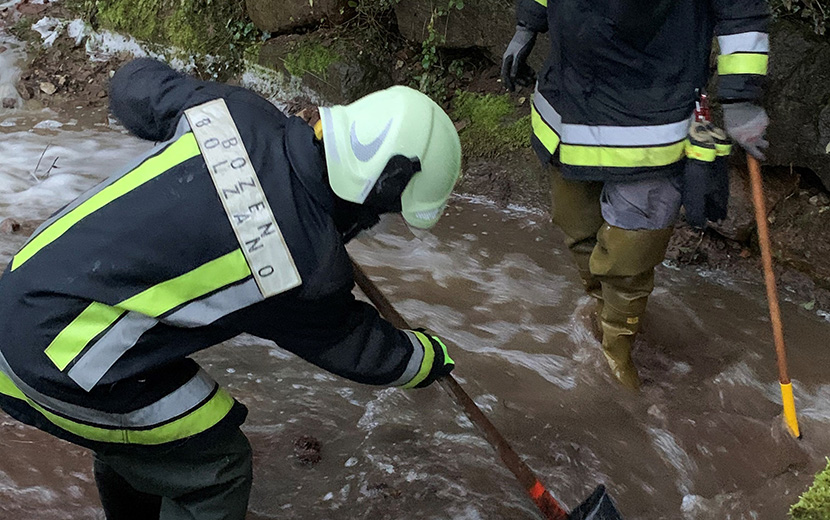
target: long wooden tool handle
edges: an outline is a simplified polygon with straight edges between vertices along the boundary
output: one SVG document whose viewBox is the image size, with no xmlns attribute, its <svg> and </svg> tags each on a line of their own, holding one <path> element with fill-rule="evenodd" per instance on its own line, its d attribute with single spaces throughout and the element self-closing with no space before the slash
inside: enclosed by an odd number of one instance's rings
<svg viewBox="0 0 830 520">
<path fill-rule="evenodd" d="M 542 484 L 530 468 L 520 458 L 502 435 L 452 376 L 448 375 L 438 379 L 438 382 L 464 410 L 468 417 L 481 431 L 486 439 L 496 451 L 505 465 L 514 475 L 529 495 L 547 520 L 568 520 L 568 513 L 564 508 Z M 397 328 L 404 329 L 411 328 L 404 318 L 399 314 L 385 296 L 369 278 L 358 264 L 352 259 L 355 281 L 362 291 L 379 311 L 384 318 Z"/>
<path fill-rule="evenodd" d="M 773 267 L 768 225 L 766 205 L 759 162 L 751 155 L 747 154 L 757 227 L 758 236 L 762 259 L 766 289 L 777 359 L 778 369 L 783 401 L 785 421 L 793 436 L 800 437 L 796 416 L 791 384 L 788 374 L 787 359 L 775 277 Z"/>
</svg>

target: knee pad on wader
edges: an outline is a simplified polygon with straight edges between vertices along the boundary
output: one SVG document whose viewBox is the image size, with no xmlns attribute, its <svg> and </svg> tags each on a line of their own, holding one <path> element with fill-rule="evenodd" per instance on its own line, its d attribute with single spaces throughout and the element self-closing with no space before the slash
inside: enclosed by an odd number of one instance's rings
<svg viewBox="0 0 830 520">
<path fill-rule="evenodd" d="M 673 229 L 647 230 L 625 230 L 604 223 L 597 235 L 598 241 L 589 263 L 592 274 L 601 281 L 603 305 L 599 318 L 602 335 L 603 352 L 615 377 L 624 385 L 631 388 L 639 388 L 639 376 L 631 358 L 631 349 L 635 334 L 639 331 L 641 319 L 644 314 L 648 297 L 654 286 L 654 267 L 662 261 Z"/>
</svg>

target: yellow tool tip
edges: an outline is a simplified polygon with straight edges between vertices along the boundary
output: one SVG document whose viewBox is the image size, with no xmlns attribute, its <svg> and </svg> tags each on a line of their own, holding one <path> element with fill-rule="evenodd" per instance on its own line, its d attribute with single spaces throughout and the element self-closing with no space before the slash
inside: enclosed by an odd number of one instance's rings
<svg viewBox="0 0 830 520">
<path fill-rule="evenodd" d="M 796 412 L 792 387 L 792 383 L 780 383 L 782 396 L 783 412 L 783 418 L 785 425 L 792 436 L 797 439 L 801 439 L 802 437 L 799 429 Z"/>
</svg>

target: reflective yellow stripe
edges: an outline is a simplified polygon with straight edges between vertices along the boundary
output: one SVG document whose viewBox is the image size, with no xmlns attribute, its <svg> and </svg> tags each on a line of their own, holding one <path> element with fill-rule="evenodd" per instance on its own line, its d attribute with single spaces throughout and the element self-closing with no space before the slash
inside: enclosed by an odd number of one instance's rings
<svg viewBox="0 0 830 520">
<path fill-rule="evenodd" d="M 125 310 L 112 307 L 101 303 L 94 302 L 85 309 L 67 326 L 59 333 L 45 350 L 46 355 L 60 370 L 64 369 L 86 346 L 93 339 L 105 330 L 123 314 Z"/>
<path fill-rule="evenodd" d="M 447 363 L 448 362 L 454 364 L 454 360 L 450 357 L 446 346 L 440 338 L 436 337 L 434 337 L 435 341 L 437 341 L 441 347 L 444 355 L 444 360 L 446 365 Z"/>
<path fill-rule="evenodd" d="M 189 272 L 151 287 L 140 293 L 119 303 L 117 307 L 153 317 L 157 317 L 180 305 L 248 277 L 251 273 L 241 248 L 204 264 Z"/>
<path fill-rule="evenodd" d="M 53 223 L 30 241 L 23 249 L 14 256 L 12 263 L 12 271 L 19 267 L 39 251 L 60 237 L 79 221 L 134 189 L 167 171 L 178 164 L 199 154 L 199 149 L 192 133 L 187 133 L 169 146 L 159 155 L 149 159 L 132 171 L 94 195 L 86 201 Z"/>
<path fill-rule="evenodd" d="M 718 59 L 718 75 L 741 74 L 747 74 L 766 75 L 768 66 L 768 55 L 764 54 L 748 53 L 734 53 L 736 54 L 721 55 Z"/>
<path fill-rule="evenodd" d="M 686 148 L 686 157 L 703 162 L 713 162 L 715 159 L 717 154 L 715 148 L 710 148 L 699 146 L 689 143 Z"/>
<path fill-rule="evenodd" d="M 554 153 L 560 142 L 560 138 L 544 121 L 541 117 L 533 104 L 531 104 L 531 124 L 534 134 L 551 154 Z"/>
<path fill-rule="evenodd" d="M 404 388 L 412 388 L 423 381 L 428 375 L 432 367 L 435 355 L 431 341 L 422 333 L 417 331 L 413 331 L 420 342 L 424 349 L 424 356 L 418 373 L 406 384 L 401 386 Z"/>
<path fill-rule="evenodd" d="M 731 144 L 720 144 L 716 143 L 715 145 L 717 156 L 727 156 L 731 154 L 732 146 Z"/>
<path fill-rule="evenodd" d="M 548 4 L 548 0 L 535 0 L 536 2 L 537 3 L 546 8 Z"/>
<path fill-rule="evenodd" d="M 64 370 L 68 364 L 78 356 L 94 338 L 105 330 L 127 311 L 134 311 L 152 317 L 156 317 L 187 302 L 248 277 L 251 273 L 242 251 L 238 249 L 184 274 L 156 285 L 119 303 L 114 307 L 96 302 L 91 304 L 56 336 L 44 352 L 60 370 Z"/>
<path fill-rule="evenodd" d="M 686 140 L 665 146 L 645 147 L 606 147 L 573 145 L 562 143 L 560 149 L 560 159 L 566 165 L 593 167 L 653 167 L 670 165 L 682 159 L 685 152 Z"/>
<path fill-rule="evenodd" d="M 0 393 L 22 400 L 45 417 L 48 421 L 72 434 L 93 441 L 124 444 L 129 443 L 136 444 L 155 445 L 182 439 L 205 431 L 223 419 L 233 406 L 233 398 L 222 388 L 208 401 L 186 415 L 167 424 L 144 430 L 116 430 L 97 427 L 79 423 L 54 414 L 34 402 L 22 393 L 6 375 L 0 372 Z"/>
</svg>

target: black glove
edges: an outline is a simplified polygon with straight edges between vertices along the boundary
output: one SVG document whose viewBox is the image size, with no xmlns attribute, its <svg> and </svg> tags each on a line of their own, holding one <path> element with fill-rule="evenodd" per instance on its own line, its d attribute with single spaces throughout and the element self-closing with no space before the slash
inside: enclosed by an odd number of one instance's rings
<svg viewBox="0 0 830 520">
<path fill-rule="evenodd" d="M 687 157 L 683 179 L 682 203 L 685 209 L 686 220 L 693 228 L 704 229 L 708 221 L 719 221 L 726 217 L 729 194 L 729 177 L 727 161 L 731 146 L 723 131 L 714 127 L 708 123 L 694 122 L 690 130 L 689 143 L 686 153 Z"/>
<path fill-rule="evenodd" d="M 448 375 L 455 368 L 455 363 L 449 355 L 446 347 L 442 341 L 436 336 L 429 334 L 422 328 L 412 330 L 424 347 L 425 354 L 433 352 L 433 361 L 428 373 L 424 379 L 410 387 L 421 388 L 428 386 L 440 377 Z M 410 385 L 404 385 L 406 389 Z M 418 376 L 414 379 L 417 380 Z"/>
<path fill-rule="evenodd" d="M 527 58 L 531 51 L 535 43 L 536 33 L 525 27 L 519 25 L 503 56 L 501 74 L 502 80 L 506 88 L 511 92 L 515 91 L 515 85 L 528 86 L 534 82 L 535 78 L 535 72 L 526 62 Z"/>
</svg>

